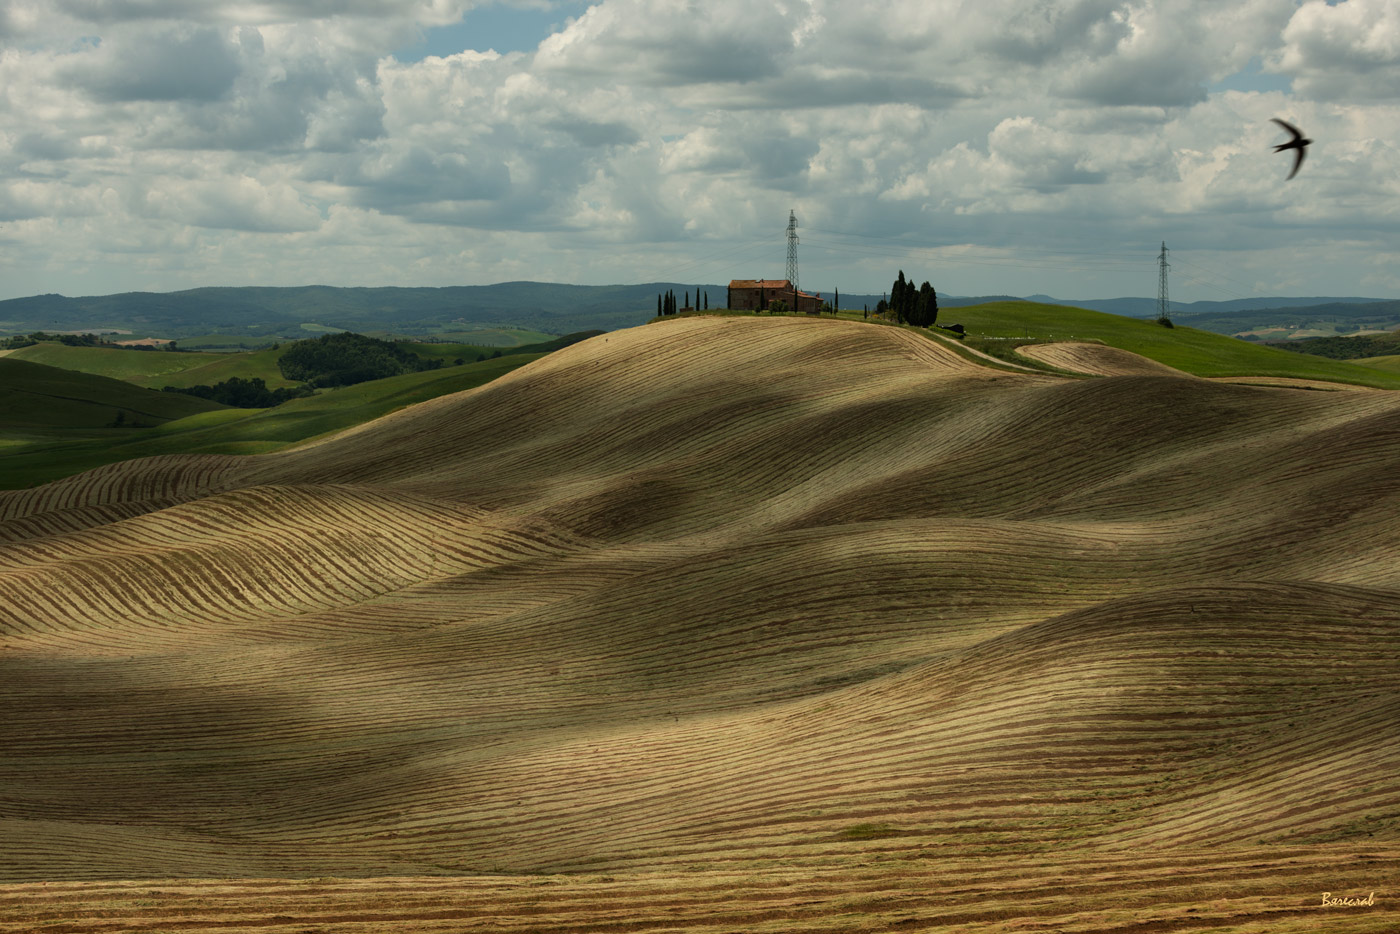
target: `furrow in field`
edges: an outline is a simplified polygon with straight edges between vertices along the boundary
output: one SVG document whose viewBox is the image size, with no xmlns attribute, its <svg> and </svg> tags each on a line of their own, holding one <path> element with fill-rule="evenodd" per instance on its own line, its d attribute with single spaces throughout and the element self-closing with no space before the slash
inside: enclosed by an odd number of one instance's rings
<svg viewBox="0 0 1400 934">
<path fill-rule="evenodd" d="M 972 894 L 978 885 L 1012 886 L 1017 866 L 1080 857 L 1129 868 L 1149 849 L 1280 852 L 1303 845 L 1392 846 L 1399 834 L 1395 692 L 1400 665 L 1399 490 L 1400 404 L 1387 393 L 1296 393 L 1217 384 L 1126 364 L 1128 375 L 1081 380 L 987 370 L 912 332 L 831 321 L 687 318 L 601 336 L 538 360 L 489 385 L 410 408 L 336 436 L 264 457 L 134 461 L 0 499 L 0 707 L 0 880 L 542 873 L 617 873 L 674 888 L 710 872 L 829 879 L 793 903 L 743 887 L 732 912 L 693 891 L 679 915 L 665 899 L 589 895 L 538 910 L 497 890 L 481 903 L 500 930 L 591 930 L 641 923 L 695 929 L 802 929 L 841 915 L 933 929 L 1000 923 Z M 452 929 L 466 917 L 406 905 L 399 916 L 367 899 L 291 923 Z M 1091 918 L 1018 889 L 1025 923 L 1129 932 L 1133 906 L 1110 906 L 1104 883 Z M 971 872 L 956 903 L 889 889 L 892 867 Z M 1222 925 L 1303 924 L 1302 905 L 1269 898 L 1213 914 Z M 255 905 L 190 914 L 192 928 L 283 926 Z M 1142 875 L 1135 907 L 1167 904 L 1148 898 L 1157 868 Z M 1162 907 L 1158 922 L 1185 927 L 1191 919 Z M 157 930 L 166 915 L 126 918 Z"/>
</svg>

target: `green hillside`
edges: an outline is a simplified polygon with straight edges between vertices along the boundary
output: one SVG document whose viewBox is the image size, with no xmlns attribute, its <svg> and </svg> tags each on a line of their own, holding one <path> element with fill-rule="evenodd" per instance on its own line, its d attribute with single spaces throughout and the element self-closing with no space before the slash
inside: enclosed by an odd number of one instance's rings
<svg viewBox="0 0 1400 934">
<path fill-rule="evenodd" d="M 539 333 L 537 342 L 502 346 L 475 343 L 407 342 L 401 344 L 404 350 L 428 359 L 441 359 L 447 364 L 452 364 L 458 359 L 472 363 L 479 355 L 489 358 L 494 354 L 547 353 L 605 332 L 590 330 L 556 337 Z M 515 335 L 525 335 L 533 332 L 514 331 Z"/>
<path fill-rule="evenodd" d="M 1400 355 L 1385 355 L 1381 356 L 1354 360 L 1352 363 L 1400 374 Z"/>
<path fill-rule="evenodd" d="M 178 344 L 181 349 L 198 351 L 226 353 L 266 349 L 278 342 L 276 339 L 216 334 L 207 334 L 180 338 Z"/>
<path fill-rule="evenodd" d="M 153 392 L 116 381 L 0 358 L 0 393 L 10 384 L 5 366 L 28 388 L 28 369 L 51 371 L 47 385 L 55 392 L 75 392 L 71 387 L 100 383 L 106 392 L 124 391 L 136 400 L 155 399 L 188 417 L 168 416 L 165 423 L 148 429 L 111 429 L 96 437 L 70 434 L 63 440 L 33 435 L 6 443 L 0 465 L 0 490 L 28 487 L 105 464 L 156 454 L 189 453 L 260 454 L 377 418 L 394 410 L 445 394 L 476 388 L 544 354 L 514 354 L 473 364 L 397 376 L 330 391 L 263 410 L 229 409 L 183 394 Z M 46 409 L 37 409 L 32 399 L 13 398 L 0 394 L 6 412 L 14 411 L 21 402 L 34 411 L 54 411 L 58 403 L 45 403 Z M 111 423 L 113 409 L 109 404 L 100 424 Z"/>
<path fill-rule="evenodd" d="M 153 426 L 199 413 L 224 408 L 216 403 L 191 397 L 142 389 L 120 380 L 62 369 L 11 357 L 0 358 L 0 436 L 15 438 L 50 437 L 57 433 L 79 430 L 112 429 L 101 433 L 109 438 L 127 437 L 137 425 Z"/>
<path fill-rule="evenodd" d="M 1057 341 L 1100 341 L 1201 377 L 1263 376 L 1323 380 L 1400 390 L 1400 376 L 1370 367 L 1281 350 L 1181 325 L 1167 329 L 1153 322 L 1079 308 L 1023 302 L 996 302 L 944 310 L 939 317 L 939 324 L 962 323 L 967 330 L 969 345 L 992 351 L 1018 343 L 1039 343 Z"/>
<path fill-rule="evenodd" d="M 441 340 L 456 341 L 466 345 L 493 348 L 511 348 L 551 340 L 555 335 L 539 331 L 508 327 L 484 328 L 468 329 L 470 330 L 448 330 L 435 336 Z"/>
<path fill-rule="evenodd" d="M 9 352 L 12 358 L 85 373 L 118 378 L 139 386 L 158 390 L 168 386 L 183 388 L 200 385 L 214 385 L 234 377 L 246 379 L 261 378 L 270 390 L 298 385 L 282 375 L 277 362 L 292 344 L 285 342 L 275 347 L 233 353 L 138 351 L 109 347 L 77 347 L 46 341 Z M 471 364 L 481 357 L 548 352 L 601 332 L 589 331 L 556 337 L 536 332 L 500 330 L 484 336 L 499 340 L 512 339 L 511 345 L 493 346 L 488 344 L 425 342 L 403 342 L 402 349 L 428 359 L 440 359 L 450 366 L 458 359 Z M 515 343 L 525 337 L 538 338 L 537 343 Z"/>
<path fill-rule="evenodd" d="M 169 386 L 184 388 L 199 385 L 214 385 L 234 377 L 246 379 L 262 378 L 269 389 L 274 389 L 299 385 L 296 381 L 285 379 L 278 366 L 278 358 L 292 345 L 284 343 L 278 347 L 255 351 L 222 354 L 206 353 L 193 355 L 203 358 L 199 365 L 173 374 L 134 379 L 137 384 L 154 388 Z"/>
<path fill-rule="evenodd" d="M 110 347 L 71 346 L 51 341 L 43 341 L 10 352 L 9 358 L 102 376 L 131 381 L 169 376 L 210 363 L 210 355 L 190 352 L 142 351 Z"/>
<path fill-rule="evenodd" d="M 270 389 L 298 385 L 293 381 L 285 379 L 278 368 L 277 359 L 286 347 L 236 353 L 211 353 L 125 350 L 120 348 L 70 346 L 46 341 L 12 351 L 8 357 L 89 374 L 118 378 L 141 387 L 159 390 L 167 386 L 182 388 L 199 385 L 213 385 L 233 377 L 262 378 Z"/>
</svg>

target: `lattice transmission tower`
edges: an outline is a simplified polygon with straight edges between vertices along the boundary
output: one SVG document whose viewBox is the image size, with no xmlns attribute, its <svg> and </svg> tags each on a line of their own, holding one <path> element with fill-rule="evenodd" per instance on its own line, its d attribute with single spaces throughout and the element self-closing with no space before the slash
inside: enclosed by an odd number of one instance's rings
<svg viewBox="0 0 1400 934">
<path fill-rule="evenodd" d="M 1157 308 L 1159 321 L 1169 320 L 1168 279 L 1168 273 L 1169 265 L 1166 259 L 1168 251 L 1163 240 L 1159 260 L 1159 279 Z"/>
<path fill-rule="evenodd" d="M 798 223 L 794 211 L 790 209 L 790 215 L 787 230 L 787 266 L 786 277 L 792 284 L 794 294 L 798 288 L 798 269 L 797 248 L 799 241 L 797 230 Z"/>
</svg>

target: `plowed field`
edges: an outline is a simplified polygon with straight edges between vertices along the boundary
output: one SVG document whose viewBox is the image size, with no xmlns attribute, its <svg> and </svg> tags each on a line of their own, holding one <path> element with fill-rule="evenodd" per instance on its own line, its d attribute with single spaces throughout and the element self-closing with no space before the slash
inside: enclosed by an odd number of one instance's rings
<svg viewBox="0 0 1400 934">
<path fill-rule="evenodd" d="M 1400 919 L 1400 393 L 1320 392 L 1213 383 L 1113 356 L 1103 378 L 1078 380 L 984 368 L 910 331 L 827 320 L 689 317 L 611 333 L 556 352 L 475 390 L 431 400 L 310 445 L 258 457 L 174 456 L 122 462 L 0 500 L 0 931 L 1076 931 L 1391 931 Z M 1323 892 L 1375 903 L 1323 908 Z"/>
</svg>

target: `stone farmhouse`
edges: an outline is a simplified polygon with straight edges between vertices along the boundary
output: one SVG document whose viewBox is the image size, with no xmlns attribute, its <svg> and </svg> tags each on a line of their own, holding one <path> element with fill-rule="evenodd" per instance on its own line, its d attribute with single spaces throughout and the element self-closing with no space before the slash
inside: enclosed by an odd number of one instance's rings
<svg viewBox="0 0 1400 934">
<path fill-rule="evenodd" d="M 731 281 L 728 287 L 727 308 L 741 310 L 756 310 L 770 306 L 775 301 L 782 300 L 791 310 L 820 315 L 822 303 L 820 295 L 796 290 L 790 280 L 736 280 Z"/>
</svg>

